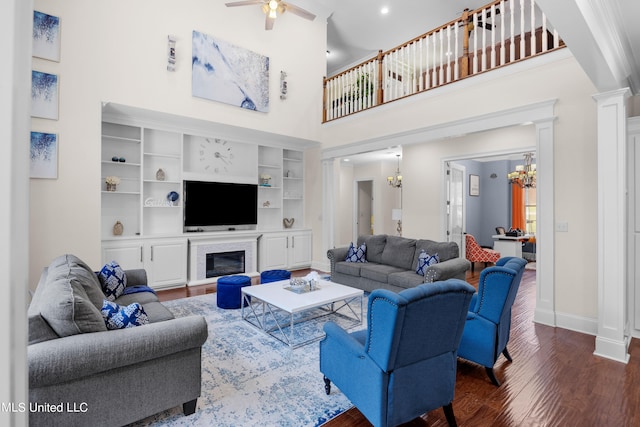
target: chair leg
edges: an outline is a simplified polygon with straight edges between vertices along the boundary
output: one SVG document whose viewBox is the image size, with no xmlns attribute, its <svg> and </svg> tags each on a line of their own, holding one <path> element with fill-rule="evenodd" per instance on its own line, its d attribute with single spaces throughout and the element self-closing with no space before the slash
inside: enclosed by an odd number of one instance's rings
<svg viewBox="0 0 640 427">
<path fill-rule="evenodd" d="M 500 386 L 500 384 L 495 375 L 493 368 L 485 367 L 486 372 L 490 379 L 492 383 L 498 387 Z"/>
<path fill-rule="evenodd" d="M 471 270 L 472 274 L 474 272 L 474 268 L 475 262 L 471 262 Z"/>
<path fill-rule="evenodd" d="M 509 353 L 506 347 L 505 347 L 502 353 L 506 359 L 510 362 L 512 362 L 512 358 Z"/>
<path fill-rule="evenodd" d="M 185 416 L 191 415 L 191 414 L 195 413 L 196 408 L 197 404 L 197 399 L 193 399 L 193 400 L 183 403 L 183 412 Z"/>
<path fill-rule="evenodd" d="M 450 404 L 443 406 L 443 410 L 447 421 L 449 426 L 452 427 L 457 427 L 457 423 L 453 410 L 452 403 L 448 403 Z"/>
<path fill-rule="evenodd" d="M 331 384 L 330 379 L 329 379 L 325 376 L 323 377 L 325 384 L 325 391 L 327 395 L 329 395 L 331 390 Z"/>
</svg>

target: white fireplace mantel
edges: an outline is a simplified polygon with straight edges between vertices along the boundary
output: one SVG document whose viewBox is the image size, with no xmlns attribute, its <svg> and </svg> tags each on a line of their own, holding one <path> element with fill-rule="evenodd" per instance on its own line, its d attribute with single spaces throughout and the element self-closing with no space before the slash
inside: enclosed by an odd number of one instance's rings
<svg viewBox="0 0 640 427">
<path fill-rule="evenodd" d="M 255 276 L 259 276 L 257 255 L 258 257 L 257 243 L 262 233 L 253 230 L 249 231 L 218 232 L 204 233 L 195 233 L 189 236 L 189 257 L 188 286 L 207 284 L 217 281 L 217 277 L 209 278 L 206 277 L 206 256 L 210 253 L 217 253 L 241 250 L 245 252 L 245 271 L 243 274 L 251 277 Z"/>
</svg>

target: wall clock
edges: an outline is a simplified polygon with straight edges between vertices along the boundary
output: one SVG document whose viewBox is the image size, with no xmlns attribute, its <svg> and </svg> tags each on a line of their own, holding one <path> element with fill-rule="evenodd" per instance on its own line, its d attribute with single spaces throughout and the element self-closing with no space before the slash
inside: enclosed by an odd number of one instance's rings
<svg viewBox="0 0 640 427">
<path fill-rule="evenodd" d="M 233 144 L 226 140 L 218 138 L 206 138 L 200 142 L 199 156 L 199 160 L 203 167 L 205 172 L 219 174 L 228 174 L 233 167 L 235 159 Z"/>
</svg>

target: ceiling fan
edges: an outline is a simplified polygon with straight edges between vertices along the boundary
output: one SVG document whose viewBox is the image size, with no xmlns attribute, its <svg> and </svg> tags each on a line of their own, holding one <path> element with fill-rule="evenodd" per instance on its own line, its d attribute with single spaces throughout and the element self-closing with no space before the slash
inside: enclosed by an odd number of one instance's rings
<svg viewBox="0 0 640 427">
<path fill-rule="evenodd" d="M 274 22 L 278 15 L 288 11 L 301 17 L 310 20 L 314 20 L 316 16 L 313 14 L 299 7 L 281 0 L 246 0 L 244 1 L 238 1 L 229 3 L 225 3 L 227 7 L 254 5 L 261 5 L 262 9 L 266 16 L 265 25 L 265 30 L 270 30 L 273 28 Z"/>
</svg>

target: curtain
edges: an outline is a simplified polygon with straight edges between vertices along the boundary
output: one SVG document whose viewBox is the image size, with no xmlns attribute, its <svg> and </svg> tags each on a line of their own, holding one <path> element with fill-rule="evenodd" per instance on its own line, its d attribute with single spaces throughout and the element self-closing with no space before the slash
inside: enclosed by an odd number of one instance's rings
<svg viewBox="0 0 640 427">
<path fill-rule="evenodd" d="M 517 228 L 521 230 L 526 230 L 525 205 L 525 196 L 524 189 L 519 187 L 518 185 L 512 184 L 512 215 L 511 228 Z"/>
</svg>

